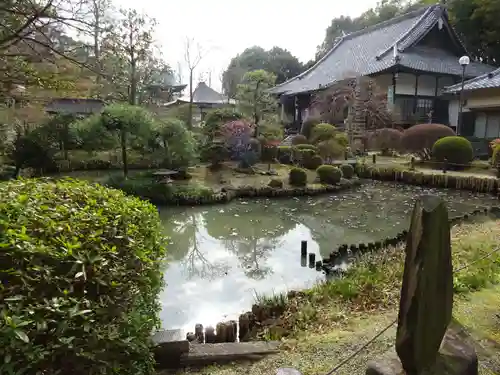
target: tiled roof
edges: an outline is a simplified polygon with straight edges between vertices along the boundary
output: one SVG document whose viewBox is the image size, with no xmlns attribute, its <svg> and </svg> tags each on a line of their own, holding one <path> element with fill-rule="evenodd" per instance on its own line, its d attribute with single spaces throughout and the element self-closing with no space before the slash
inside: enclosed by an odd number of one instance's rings
<svg viewBox="0 0 500 375">
<path fill-rule="evenodd" d="M 275 87 L 270 91 L 276 94 L 294 94 L 303 92 L 314 91 L 346 78 L 361 75 L 369 75 L 381 72 L 397 65 L 413 69 L 446 74 L 461 74 L 461 67 L 458 62 L 458 58 L 449 52 L 432 48 L 426 48 L 414 46 L 439 22 L 443 22 L 443 26 L 449 29 L 458 47 L 466 53 L 465 49 L 448 22 L 445 8 L 439 4 L 419 9 L 379 24 L 347 35 L 339 39 L 332 49 L 309 70 Z M 491 71 L 493 67 L 477 63 L 472 63 L 467 73 L 471 77 Z M 397 53 L 398 61 L 393 57 Z"/>
<path fill-rule="evenodd" d="M 464 91 L 470 91 L 479 89 L 492 88 L 500 88 L 500 68 L 491 72 L 479 76 L 470 80 L 464 82 Z M 461 91 L 461 83 L 455 85 L 447 87 L 444 93 L 455 93 Z M 470 64 L 467 68 L 469 69 Z"/>
<path fill-rule="evenodd" d="M 227 99 L 221 94 L 209 87 L 204 82 L 200 82 L 196 88 L 193 93 L 193 103 L 203 103 L 207 104 L 211 103 L 215 104 L 222 103 L 227 103 Z"/>
<path fill-rule="evenodd" d="M 105 102 L 99 99 L 66 98 L 58 98 L 52 100 L 45 106 L 45 110 L 50 113 L 58 113 L 81 114 L 87 114 L 96 113 L 101 111 L 105 105 Z"/>
</svg>

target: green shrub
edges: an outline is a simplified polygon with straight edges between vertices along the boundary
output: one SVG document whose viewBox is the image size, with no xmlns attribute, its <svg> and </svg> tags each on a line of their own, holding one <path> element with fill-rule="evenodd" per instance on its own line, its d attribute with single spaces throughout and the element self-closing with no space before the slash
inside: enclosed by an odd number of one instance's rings
<svg viewBox="0 0 500 375">
<path fill-rule="evenodd" d="M 303 135 L 308 139 L 310 138 L 314 127 L 320 123 L 321 122 L 318 118 L 314 118 L 312 117 L 304 121 L 301 128 L 301 134 Z"/>
<path fill-rule="evenodd" d="M 317 125 L 312 129 L 311 136 L 310 138 L 312 143 L 316 144 L 320 142 L 329 140 L 334 138 L 337 132 L 335 126 L 326 123 L 322 123 Z"/>
<path fill-rule="evenodd" d="M 278 161 L 283 164 L 291 164 L 292 160 L 292 153 L 293 151 L 291 146 L 278 146 Z"/>
<path fill-rule="evenodd" d="M 307 144 L 308 142 L 307 138 L 303 135 L 299 134 L 300 135 L 295 135 L 292 139 L 292 145 L 298 145 Z"/>
<path fill-rule="evenodd" d="M 150 171 L 145 173 L 131 177 L 126 179 L 121 176 L 113 176 L 103 183 L 110 187 L 121 190 L 130 195 L 136 196 L 158 205 L 170 205 L 178 203 L 179 201 L 196 200 L 211 197 L 214 193 L 213 189 L 201 184 L 194 183 L 182 184 L 170 184 L 160 183 L 155 180 Z"/>
<path fill-rule="evenodd" d="M 325 184 L 329 184 L 331 185 L 336 184 L 340 182 L 342 177 L 342 171 L 337 167 L 330 165 L 322 165 L 318 167 L 316 171 L 319 179 L 321 183 Z"/>
<path fill-rule="evenodd" d="M 453 129 L 445 125 L 439 124 L 418 124 L 420 125 L 415 125 L 405 130 L 401 138 L 400 144 L 403 151 L 418 154 L 423 160 L 427 160 L 430 156 L 432 148 L 436 141 L 444 137 L 456 135 Z"/>
<path fill-rule="evenodd" d="M 462 166 L 468 166 L 473 159 L 473 147 L 469 140 L 463 137 L 457 136 L 450 136 L 442 138 L 435 142 L 432 148 L 432 158 L 441 162 L 445 159 L 452 164 L 458 164 Z M 457 165 L 456 167 L 461 167 Z"/>
<path fill-rule="evenodd" d="M 316 170 L 317 168 L 323 164 L 323 160 L 320 156 L 315 154 L 310 157 L 306 158 L 304 161 L 303 166 L 308 169 L 312 170 Z"/>
<path fill-rule="evenodd" d="M 343 159 L 344 155 L 346 151 L 346 147 L 342 146 L 338 141 L 334 139 L 329 140 L 320 142 L 318 145 L 319 154 L 324 160 L 328 161 L 332 161 L 336 159 Z"/>
<path fill-rule="evenodd" d="M 312 150 L 316 153 L 318 153 L 318 149 L 315 145 L 309 144 L 300 144 L 293 147 L 297 150 L 303 151 L 301 150 Z"/>
<path fill-rule="evenodd" d="M 344 164 L 340 166 L 340 167 L 342 174 L 343 177 L 347 179 L 351 179 L 354 175 L 355 171 L 353 166 L 348 164 Z"/>
<path fill-rule="evenodd" d="M 283 188 L 283 181 L 279 179 L 271 179 L 271 180 L 268 184 L 269 187 L 276 188 Z"/>
<path fill-rule="evenodd" d="M 346 148 L 348 146 L 349 142 L 347 133 L 343 132 L 344 133 L 337 133 L 334 138 L 337 143 L 342 147 Z"/>
<path fill-rule="evenodd" d="M 492 159 L 492 165 L 495 166 L 499 166 L 500 164 L 500 143 L 493 148 Z"/>
<path fill-rule="evenodd" d="M 289 184 L 293 186 L 306 186 L 307 184 L 307 173 L 304 169 L 295 167 L 290 170 L 289 175 Z"/>
<path fill-rule="evenodd" d="M 154 374 L 154 360 L 150 350 L 150 335 L 159 324 L 159 310 L 158 295 L 162 286 L 162 273 L 165 251 L 157 209 L 145 201 L 125 196 L 122 192 L 79 180 L 65 179 L 54 181 L 45 179 L 7 181 L 0 185 L 0 247 L 0 271 L 2 275 L 0 339 L 3 363 L 0 367 L 2 374 L 56 374 L 71 373 L 77 375 L 100 374 Z"/>
</svg>

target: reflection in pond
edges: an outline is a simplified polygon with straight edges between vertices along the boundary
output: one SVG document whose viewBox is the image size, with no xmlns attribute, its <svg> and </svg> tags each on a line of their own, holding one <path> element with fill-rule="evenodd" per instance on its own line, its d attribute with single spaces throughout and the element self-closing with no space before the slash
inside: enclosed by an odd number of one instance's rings
<svg viewBox="0 0 500 375">
<path fill-rule="evenodd" d="M 338 195 L 270 200 L 235 201 L 229 204 L 191 208 L 160 208 L 160 214 L 166 234 L 170 237 L 168 267 L 165 272 L 166 287 L 161 297 L 163 307 L 162 318 L 165 327 L 179 327 L 192 330 L 195 323 L 214 324 L 218 321 L 230 318 L 250 308 L 256 294 L 270 294 L 296 288 L 304 288 L 323 278 L 322 274 L 300 264 L 300 242 L 307 239 L 309 252 L 314 252 L 319 261 L 340 245 L 376 241 L 394 235 L 409 225 L 409 216 L 415 197 L 425 193 L 438 194 L 449 202 L 450 216 L 472 211 L 477 207 L 497 205 L 496 199 L 488 195 L 448 190 L 425 189 L 413 186 L 395 186 L 387 183 L 371 182 L 359 188 Z"/>
</svg>

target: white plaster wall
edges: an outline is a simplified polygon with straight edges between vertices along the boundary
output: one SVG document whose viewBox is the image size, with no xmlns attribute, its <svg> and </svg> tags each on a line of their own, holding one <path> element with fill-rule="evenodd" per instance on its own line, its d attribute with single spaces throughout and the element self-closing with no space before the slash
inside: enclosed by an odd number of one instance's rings
<svg viewBox="0 0 500 375">
<path fill-rule="evenodd" d="M 396 94 L 415 96 L 415 86 L 416 80 L 415 75 L 407 73 L 399 73 L 396 79 Z M 418 90 L 417 94 L 420 96 L 435 96 L 436 79 L 435 76 L 425 75 L 420 75 L 418 79 Z M 375 80 L 380 89 L 385 90 L 392 86 L 392 74 L 385 74 L 375 77 Z M 444 87 L 449 86 L 453 84 L 453 79 L 450 77 L 439 77 L 438 82 L 438 95 L 440 95 Z"/>
<path fill-rule="evenodd" d="M 455 99 L 451 99 L 449 102 L 448 106 L 448 110 L 450 126 L 456 128 L 458 122 L 459 106 L 459 99 L 457 98 Z M 462 111 L 465 112 L 469 112 L 470 110 L 469 108 L 465 107 L 463 107 Z"/>
</svg>

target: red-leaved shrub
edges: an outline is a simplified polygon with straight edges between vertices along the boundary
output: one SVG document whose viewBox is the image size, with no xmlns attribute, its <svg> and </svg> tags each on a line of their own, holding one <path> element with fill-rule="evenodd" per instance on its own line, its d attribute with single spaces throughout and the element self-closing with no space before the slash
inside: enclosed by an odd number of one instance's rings
<svg viewBox="0 0 500 375">
<path fill-rule="evenodd" d="M 434 144 L 438 139 L 449 136 L 454 136 L 455 132 L 448 126 L 440 124 L 419 124 L 406 129 L 403 134 L 401 140 L 401 146 L 404 151 L 417 154 L 419 156 L 423 159 L 427 160 L 430 158 L 431 150 Z"/>
<path fill-rule="evenodd" d="M 396 150 L 400 149 L 401 141 L 403 134 L 404 133 L 399 130 L 391 128 L 383 128 L 374 131 L 370 133 L 368 140 L 369 147 L 373 149 L 382 151 L 382 154 L 387 154 L 389 150 Z"/>
</svg>

